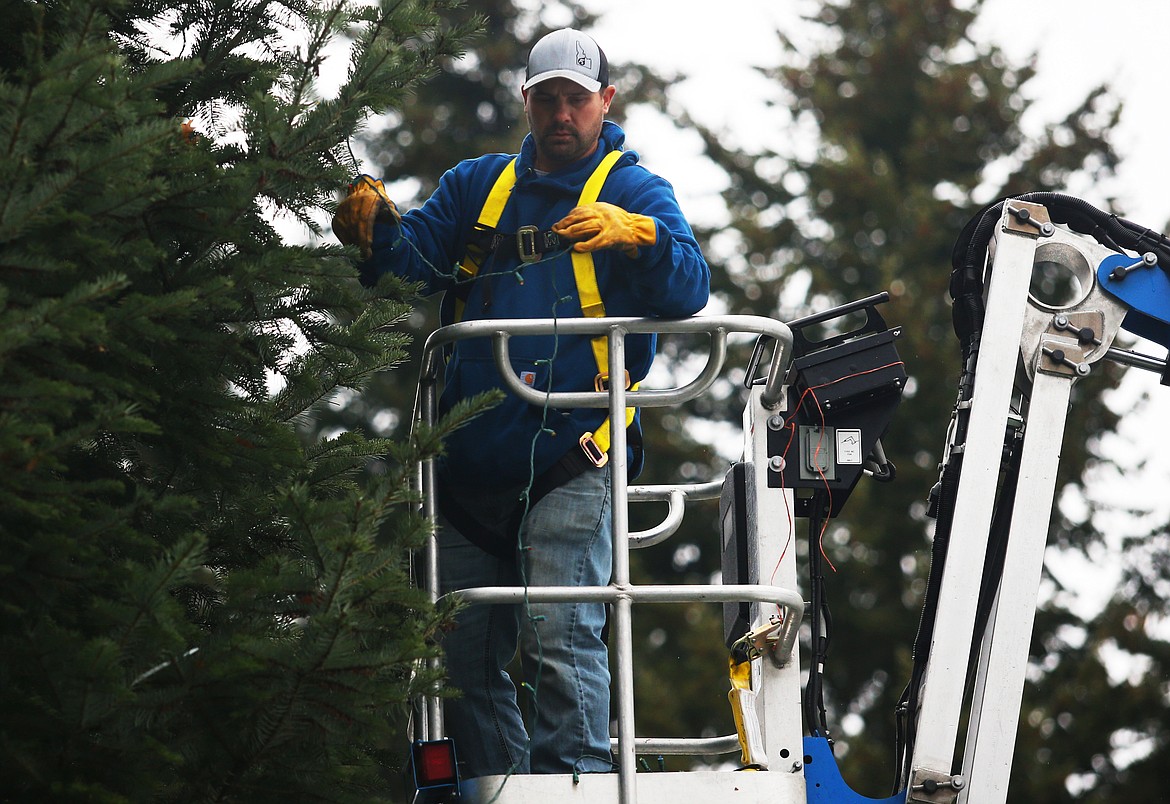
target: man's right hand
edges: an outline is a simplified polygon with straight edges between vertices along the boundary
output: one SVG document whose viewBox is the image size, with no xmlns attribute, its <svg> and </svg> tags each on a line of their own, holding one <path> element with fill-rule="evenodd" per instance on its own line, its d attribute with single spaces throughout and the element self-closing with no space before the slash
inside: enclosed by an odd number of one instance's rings
<svg viewBox="0 0 1170 804">
<path fill-rule="evenodd" d="M 388 198 L 382 181 L 363 174 L 356 177 L 348 187 L 347 197 L 340 202 L 332 221 L 332 229 L 342 244 L 358 246 L 364 259 L 371 257 L 374 226 L 375 221 L 398 222 L 400 216 L 393 202 Z"/>
</svg>

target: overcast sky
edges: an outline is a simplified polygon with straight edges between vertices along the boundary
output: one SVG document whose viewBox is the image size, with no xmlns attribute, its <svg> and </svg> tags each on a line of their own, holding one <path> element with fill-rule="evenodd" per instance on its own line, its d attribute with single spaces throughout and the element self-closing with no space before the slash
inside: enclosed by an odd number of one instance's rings
<svg viewBox="0 0 1170 804">
<path fill-rule="evenodd" d="M 1119 199 L 1124 217 L 1160 229 L 1170 218 L 1170 161 L 1165 154 L 1165 125 L 1170 112 L 1166 99 L 1167 70 L 1164 39 L 1170 32 L 1170 3 L 1163 0 L 1031 0 L 988 0 L 973 33 L 978 41 L 995 42 L 1020 64 L 1033 52 L 1038 56 L 1038 76 L 1025 90 L 1032 103 L 1024 123 L 1034 126 L 1062 117 L 1094 85 L 1106 83 L 1127 102 L 1114 142 L 1125 158 L 1118 181 L 1107 189 Z M 705 124 L 722 126 L 745 144 L 775 143 L 782 119 L 763 108 L 775 91 L 752 73 L 751 67 L 776 65 L 782 56 L 776 28 L 801 41 L 813 32 L 799 20 L 800 12 L 811 7 L 807 0 L 728 0 L 722 4 L 695 0 L 586 0 L 585 5 L 602 16 L 593 31 L 614 62 L 640 61 L 687 76 L 673 95 Z M 652 166 L 657 161 L 685 201 L 697 204 L 696 215 L 711 212 L 706 196 L 718 191 L 717 173 L 697 168 L 687 157 L 697 152 L 697 141 L 678 134 L 667 140 L 665 130 L 639 117 L 630 121 L 630 142 Z M 1089 188 L 1077 188 L 1087 201 L 1100 203 L 1106 195 Z"/>
</svg>

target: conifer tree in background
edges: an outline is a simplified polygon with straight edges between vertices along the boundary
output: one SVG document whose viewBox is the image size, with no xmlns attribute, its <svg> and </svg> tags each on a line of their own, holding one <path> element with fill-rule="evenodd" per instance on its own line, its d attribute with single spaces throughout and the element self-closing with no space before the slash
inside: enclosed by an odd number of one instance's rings
<svg viewBox="0 0 1170 804">
<path fill-rule="evenodd" d="M 736 313 L 776 314 L 788 319 L 888 289 L 893 299 L 881 309 L 888 322 L 904 328 L 897 345 L 912 380 L 885 440 L 885 449 L 897 466 L 897 482 L 879 485 L 863 480 L 825 537 L 825 549 L 838 570 L 827 574 L 827 594 L 835 617 L 825 682 L 830 728 L 846 778 L 861 794 L 880 796 L 891 788 L 894 709 L 909 673 L 910 652 L 929 558 L 926 494 L 935 482 L 960 366 L 947 295 L 951 249 L 960 230 L 987 200 L 1028 191 L 1092 187 L 1097 206 L 1110 203 L 1095 183 L 1110 178 L 1119 160 L 1108 138 L 1121 109 L 1108 92 L 1097 88 L 1035 138 L 1020 129 L 1032 67 L 1012 65 L 999 48 L 971 40 L 970 31 L 983 3 L 833 0 L 819 3 L 807 22 L 816 33 L 797 42 L 780 35 L 792 57 L 774 76 L 799 130 L 816 132 L 816 151 L 805 160 L 785 146 L 768 153 L 739 154 L 715 131 L 705 131 L 708 152 L 732 177 L 728 199 L 741 240 L 719 291 Z M 1154 801 L 1164 798 L 1164 782 L 1154 782 L 1168 746 L 1164 689 L 1166 643 L 1150 636 L 1147 619 L 1165 611 L 1164 597 L 1153 593 L 1167 575 L 1149 542 L 1139 542 L 1124 589 L 1100 616 L 1087 623 L 1064 606 L 1077 598 L 1063 593 L 1048 600 L 1038 614 L 1009 802 Z M 1092 377 L 1075 388 L 1057 490 L 1076 497 L 1096 434 L 1113 428 L 1117 417 L 1102 403 L 1101 392 L 1116 380 L 1117 370 L 1098 364 Z M 1061 547 L 1097 554 L 1103 540 L 1089 516 L 1056 512 L 1051 540 Z M 1138 655 L 1139 682 L 1111 680 L 1104 658 L 1111 645 Z M 802 308 L 777 311 L 780 290 L 794 278 L 812 282 Z"/>
<path fill-rule="evenodd" d="M 346 140 L 368 115 L 391 107 L 457 49 L 473 23 L 441 25 L 438 1 L 408 0 L 369 7 L 335 3 L 206 0 L 191 3 L 65 0 L 4 3 L 7 44 L 0 52 L 0 715 L 0 788 L 10 801 L 361 800 L 384 796 L 392 780 L 402 701 L 438 682 L 416 662 L 433 654 L 430 638 L 441 619 L 409 581 L 408 552 L 424 535 L 407 482 L 414 460 L 435 453 L 443 428 L 390 442 L 350 434 L 306 442 L 297 429 L 339 389 L 357 387 L 404 356 L 405 339 L 390 328 L 409 314 L 409 289 L 388 281 L 372 292 L 359 288 L 347 250 L 290 244 L 276 231 L 275 217 L 316 227 L 352 173 Z M 326 60 L 349 62 L 347 80 L 329 100 L 320 97 L 316 81 Z M 354 480 L 367 462 L 388 454 L 385 474 L 367 488 Z M 475 411 L 470 405 L 444 427 Z"/>
</svg>

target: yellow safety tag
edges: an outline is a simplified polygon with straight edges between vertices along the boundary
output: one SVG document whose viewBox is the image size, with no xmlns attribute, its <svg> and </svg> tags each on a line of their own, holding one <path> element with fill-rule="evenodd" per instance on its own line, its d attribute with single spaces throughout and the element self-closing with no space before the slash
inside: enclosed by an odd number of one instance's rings
<svg viewBox="0 0 1170 804">
<path fill-rule="evenodd" d="M 756 770 L 767 769 L 768 764 L 757 714 L 755 708 L 756 693 L 751 689 L 751 661 L 736 662 L 735 657 L 729 657 L 729 676 L 732 688 L 728 693 L 741 751 L 741 760 L 746 769 Z"/>
</svg>

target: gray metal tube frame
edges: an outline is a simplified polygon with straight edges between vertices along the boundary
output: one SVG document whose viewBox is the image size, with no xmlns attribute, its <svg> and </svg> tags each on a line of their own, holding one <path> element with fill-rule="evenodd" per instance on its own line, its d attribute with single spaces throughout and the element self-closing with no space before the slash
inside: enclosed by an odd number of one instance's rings
<svg viewBox="0 0 1170 804">
<path fill-rule="evenodd" d="M 456 341 L 479 337 L 491 337 L 497 366 L 508 390 L 533 404 L 561 408 L 608 407 L 606 392 L 545 393 L 525 385 L 512 370 L 508 358 L 507 341 L 512 336 L 535 335 L 602 335 L 616 328 L 627 334 L 708 334 L 712 336 L 711 358 L 699 376 L 681 388 L 662 391 L 637 391 L 625 393 L 627 405 L 634 407 L 655 407 L 676 405 L 693 398 L 710 386 L 721 370 L 726 356 L 726 338 L 729 333 L 752 333 L 774 339 L 775 345 L 762 397 L 766 407 L 772 408 L 779 404 L 784 374 L 791 357 L 792 332 L 787 325 L 774 319 L 743 315 L 726 315 L 671 319 L 617 317 L 598 319 L 503 319 L 465 322 L 437 329 L 428 339 L 424 351 L 421 382 L 436 381 L 440 365 L 438 357 L 443 347 Z"/>
<path fill-rule="evenodd" d="M 1105 357 L 1116 363 L 1126 366 L 1138 368 L 1160 374 L 1167 369 L 1168 360 L 1150 356 L 1130 350 L 1122 349 L 1115 347 L 1109 347 Z"/>
<path fill-rule="evenodd" d="M 658 544 L 666 540 L 676 532 L 683 519 L 685 505 L 688 500 L 700 500 L 715 499 L 720 496 L 723 480 L 717 480 L 704 483 L 664 486 L 634 486 L 629 488 L 628 495 L 630 502 L 664 501 L 668 503 L 668 511 L 662 522 L 650 529 L 629 534 L 630 549 L 640 549 Z"/>
<path fill-rule="evenodd" d="M 625 599 L 632 603 L 741 602 L 747 601 L 776 604 L 784 613 L 784 623 L 778 634 L 776 656 L 782 667 L 790 657 L 804 609 L 804 603 L 800 594 L 784 587 L 757 584 L 717 585 L 684 584 L 678 585 L 612 585 L 600 587 L 559 586 L 536 587 L 481 587 L 449 593 L 441 599 L 454 598 L 466 604 L 505 604 L 575 602 L 616 603 Z"/>
<path fill-rule="evenodd" d="M 443 347 L 470 338 L 491 337 L 496 365 L 507 389 L 532 404 L 561 408 L 608 407 L 611 421 L 623 421 L 626 407 L 672 407 L 703 393 L 717 379 L 726 359 L 726 338 L 729 333 L 750 333 L 773 339 L 773 352 L 760 401 L 769 409 L 780 406 L 784 377 L 792 357 L 792 332 L 784 322 L 757 316 L 727 315 L 678 319 L 629 318 L 507 319 L 464 322 L 437 329 L 425 343 L 415 419 L 432 424 L 437 414 L 437 385 Z M 775 586 L 658 586 L 634 587 L 629 584 L 629 550 L 633 541 L 628 531 L 626 444 L 625 428 L 613 427 L 611 435 L 610 457 L 613 524 L 613 581 L 609 587 L 487 587 L 458 593 L 466 603 L 600 601 L 613 603 L 614 655 L 618 724 L 619 801 L 623 804 L 636 804 L 631 604 L 636 601 L 677 602 L 703 601 L 730 602 L 749 600 L 777 603 L 786 613 L 776 654 L 781 662 L 789 660 L 803 612 L 803 601 L 797 593 Z M 608 391 L 561 393 L 540 392 L 522 383 L 511 368 L 507 342 L 513 335 L 605 335 L 608 339 L 610 376 L 619 377 L 625 374 L 625 335 L 648 334 L 709 334 L 712 340 L 707 363 L 696 378 L 677 389 L 628 392 L 621 383 L 613 383 Z M 438 587 L 438 544 L 432 534 L 424 547 L 423 580 L 435 601 Z M 435 470 L 433 461 L 426 461 L 419 474 L 426 515 L 434 522 L 436 514 L 434 500 Z M 671 494 L 671 520 L 639 539 L 642 547 L 665 540 L 679 524 L 672 521 L 682 501 Z M 441 707 L 437 698 L 427 699 L 427 720 L 420 731 L 432 739 L 443 735 Z M 723 746 L 728 737 L 705 741 Z"/>
<path fill-rule="evenodd" d="M 774 651 L 778 666 L 786 665 L 791 658 L 803 615 L 804 603 L 799 594 L 783 587 L 756 585 L 735 585 L 705 586 L 690 584 L 682 585 L 579 587 L 483 587 L 454 592 L 446 596 L 468 604 L 510 603 L 514 604 L 582 601 L 612 603 L 624 602 L 627 606 L 633 603 L 733 602 L 750 601 L 776 604 L 783 613 L 783 625 L 779 631 Z M 619 718 L 619 736 L 611 741 L 620 756 L 622 748 L 628 748 L 631 763 L 638 751 L 667 755 L 719 755 L 739 750 L 739 740 L 736 734 L 707 738 L 635 738 L 631 721 L 629 739 L 624 739 Z M 623 643 L 615 638 L 615 653 L 623 648 Z"/>
</svg>

